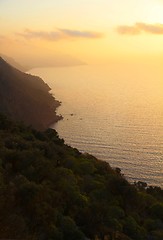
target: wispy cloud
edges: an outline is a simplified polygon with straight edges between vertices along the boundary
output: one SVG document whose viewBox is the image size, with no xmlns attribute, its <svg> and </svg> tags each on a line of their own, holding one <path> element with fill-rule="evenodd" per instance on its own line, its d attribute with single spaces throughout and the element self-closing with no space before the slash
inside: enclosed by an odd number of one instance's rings
<svg viewBox="0 0 163 240">
<path fill-rule="evenodd" d="M 65 35 L 70 37 L 81 38 L 102 38 L 103 36 L 103 34 L 98 32 L 88 31 L 81 31 L 75 30 L 63 29 L 59 29 L 59 31 L 63 33 Z"/>
<path fill-rule="evenodd" d="M 163 34 L 163 24 L 151 24 L 141 23 L 137 23 L 137 27 L 143 31 L 148 32 L 146 33 L 157 34 Z"/>
<path fill-rule="evenodd" d="M 119 34 L 134 35 L 138 35 L 144 32 L 145 33 L 160 35 L 163 35 L 163 24 L 158 23 L 154 24 L 149 24 L 141 22 L 137 22 L 139 23 L 136 23 L 132 26 L 125 25 L 119 26 L 117 27 L 117 31 Z"/>
<path fill-rule="evenodd" d="M 51 41 L 57 41 L 67 39 L 71 40 L 72 39 L 80 39 L 78 38 L 93 39 L 102 38 L 103 36 L 103 34 L 98 32 L 90 31 L 82 31 L 66 29 L 57 29 L 53 31 L 48 32 L 46 31 L 34 31 L 29 29 L 25 29 L 24 32 L 20 33 L 15 33 L 18 35 L 23 37 L 27 39 L 37 39 Z"/>
<path fill-rule="evenodd" d="M 119 26 L 117 27 L 117 31 L 119 34 L 123 34 L 126 35 L 124 34 L 131 35 L 137 35 L 141 33 L 141 30 L 137 27 L 135 26 L 137 25 L 133 26 L 129 26 L 125 25 L 123 26 Z"/>
<path fill-rule="evenodd" d="M 62 37 L 60 32 L 58 31 L 53 31 L 49 32 L 43 31 L 33 31 L 29 29 L 25 29 L 24 32 L 20 33 L 17 33 L 15 34 L 23 37 L 27 39 L 41 39 L 51 41 L 56 41 L 60 39 Z"/>
</svg>

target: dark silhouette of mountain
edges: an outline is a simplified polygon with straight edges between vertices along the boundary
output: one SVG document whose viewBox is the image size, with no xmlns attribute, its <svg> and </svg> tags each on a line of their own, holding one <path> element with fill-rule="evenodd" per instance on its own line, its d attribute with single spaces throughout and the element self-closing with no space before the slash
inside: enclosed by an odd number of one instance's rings
<svg viewBox="0 0 163 240">
<path fill-rule="evenodd" d="M 0 113 L 0 232 L 0 239 L 48 240 L 46 239 L 65 240 L 107 239 L 122 240 L 163 240 L 163 190 L 158 187 L 147 186 L 145 182 L 139 182 L 132 184 L 125 179 L 119 168 L 112 169 L 108 163 L 99 160 L 88 154 L 82 154 L 76 149 L 64 144 L 64 140 L 59 138 L 57 132 L 51 129 L 47 129 L 41 132 L 31 127 L 27 127 L 23 124 L 12 121 L 4 115 Z M 22 72 L 14 68 L 10 65 L 0 58 L 0 111 L 11 117 L 32 125 L 36 128 L 43 129 L 47 128 L 50 123 L 60 119 L 55 113 L 55 109 L 60 104 L 49 93 L 50 88 L 39 78 Z"/>
<path fill-rule="evenodd" d="M 1 57 L 8 63 L 17 69 L 23 72 L 25 72 L 29 70 L 30 70 L 30 68 L 26 66 L 21 65 L 16 61 L 12 58 L 8 56 L 1 54 Z"/>
<path fill-rule="evenodd" d="M 57 116 L 55 110 L 61 104 L 55 100 L 53 96 L 49 93 L 50 89 L 47 84 L 45 84 L 43 80 L 39 77 L 24 73 L 18 70 L 10 65 L 0 57 L 0 102 L 1 100 L 0 107 L 0 112 L 4 113 L 10 117 L 15 120 L 20 120 L 40 130 L 46 129 L 49 125 L 56 121 L 60 119 L 60 116 Z"/>
</svg>

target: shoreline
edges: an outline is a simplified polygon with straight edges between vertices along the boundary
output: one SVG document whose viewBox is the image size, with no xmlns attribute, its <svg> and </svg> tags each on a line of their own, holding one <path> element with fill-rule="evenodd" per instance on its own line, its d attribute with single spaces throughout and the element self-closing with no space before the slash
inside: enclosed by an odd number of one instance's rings
<svg viewBox="0 0 163 240">
<path fill-rule="evenodd" d="M 31 126 L 38 130 L 42 131 L 48 128 L 52 122 L 56 122 L 63 118 L 57 115 L 56 111 L 57 107 L 59 107 L 61 103 L 57 100 L 55 98 L 50 92 L 51 88 L 43 80 L 43 79 L 38 76 L 33 75 L 29 73 L 25 73 L 13 67 L 0 57 L 0 72 L 1 76 L 0 81 L 0 95 L 2 100 L 0 107 L 0 112 L 5 114 L 12 119 L 18 121 L 23 121 L 26 125 Z"/>
<path fill-rule="evenodd" d="M 112 166 L 112 160 L 110 155 L 107 160 L 105 160 L 95 154 L 95 152 L 91 151 L 94 148 L 89 148 L 89 145 L 87 145 L 87 139 L 91 140 L 88 135 L 87 138 L 84 144 L 83 143 L 81 148 L 80 148 L 81 144 L 78 144 L 81 139 L 81 143 L 83 138 L 77 138 L 77 144 L 75 134 L 78 133 L 78 128 L 80 128 L 78 124 L 80 124 L 79 121 L 80 116 L 76 116 L 76 118 L 71 120 L 69 116 L 70 116 L 72 112 L 75 116 L 76 115 L 71 108 L 70 108 L 66 106 L 71 106 L 70 103 L 67 105 L 63 94 L 65 92 L 64 91 L 63 89 L 62 94 L 58 95 L 58 93 L 56 90 L 56 95 L 61 97 L 60 98 L 62 102 L 63 100 L 63 104 L 61 107 L 57 112 L 63 114 L 63 119 L 62 118 L 59 120 L 64 120 L 65 121 L 61 122 L 58 123 L 56 125 L 54 121 L 50 127 L 58 131 L 60 137 L 64 139 L 65 139 L 66 143 L 67 144 L 72 147 L 78 149 L 78 150 L 83 152 L 83 151 L 95 156 L 102 161 L 108 162 L 110 163 L 113 168 L 120 168 L 125 176 L 125 177 L 130 183 L 139 182 L 145 182 L 150 186 L 156 187 L 160 187 L 163 189 L 162 183 L 163 182 L 158 179 L 157 181 L 157 172 L 155 173 L 156 178 L 152 179 L 148 178 L 148 171 L 146 176 L 144 177 L 140 177 L 142 176 L 138 174 L 141 173 L 141 169 L 138 170 L 140 171 L 135 174 L 133 172 L 131 167 L 131 170 L 126 170 L 125 165 L 124 163 L 120 165 L 118 163 L 114 162 L 115 164 Z M 55 85 L 55 84 L 52 84 L 53 92 L 55 96 Z M 75 131 L 73 128 L 73 122 L 75 122 L 76 126 Z M 71 129 L 73 133 L 73 129 L 75 133 L 71 135 Z M 62 88 L 64 89 L 64 85 L 62 83 Z M 67 99 L 67 101 L 71 100 L 71 98 Z M 49 84 L 51 84 L 51 80 L 50 79 Z M 66 121 L 68 117 L 69 121 Z M 131 160 L 133 156 L 131 154 Z M 84 149 L 83 145 L 84 146 L 86 147 Z M 133 174 L 131 176 L 130 172 L 131 173 Z M 131 161 L 130 159 L 127 161 Z M 86 119 L 86 114 L 85 117 Z"/>
</svg>

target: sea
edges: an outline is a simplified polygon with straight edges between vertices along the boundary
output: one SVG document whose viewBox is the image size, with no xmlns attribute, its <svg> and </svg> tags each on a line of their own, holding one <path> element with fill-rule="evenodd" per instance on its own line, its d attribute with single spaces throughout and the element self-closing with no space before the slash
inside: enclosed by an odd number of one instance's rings
<svg viewBox="0 0 163 240">
<path fill-rule="evenodd" d="M 63 119 L 50 127 L 56 129 L 60 137 L 64 139 L 65 143 L 79 150 L 84 153 L 92 154 L 96 157 L 107 162 L 114 168 L 118 167 L 130 182 L 141 181 L 145 182 L 150 185 L 163 187 L 163 75 L 159 68 L 146 65 L 133 65 L 112 64 L 108 65 L 87 65 L 71 67 L 39 68 L 31 70 L 30 73 L 41 77 L 51 88 L 51 92 L 57 100 L 61 101 L 61 106 L 57 109 L 57 113 L 63 115 Z"/>
</svg>

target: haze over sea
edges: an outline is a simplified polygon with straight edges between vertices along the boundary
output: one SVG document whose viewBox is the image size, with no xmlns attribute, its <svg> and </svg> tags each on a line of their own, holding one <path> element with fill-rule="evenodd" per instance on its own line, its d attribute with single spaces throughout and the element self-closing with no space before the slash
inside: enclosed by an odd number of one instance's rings
<svg viewBox="0 0 163 240">
<path fill-rule="evenodd" d="M 60 100 L 63 104 L 58 109 L 58 114 L 60 114 L 65 118 L 51 127 L 56 129 L 60 137 L 64 139 L 66 143 L 84 152 L 92 154 L 102 160 L 109 162 L 112 167 L 119 167 L 125 175 L 130 181 L 144 181 L 151 185 L 155 185 L 163 187 L 163 95 L 162 91 L 163 87 L 162 78 L 156 66 L 151 70 L 151 66 L 129 65 L 112 65 L 106 66 L 90 66 L 88 65 L 76 67 L 52 68 L 33 69 L 31 73 L 40 76 L 51 87 L 56 99 Z"/>
</svg>

